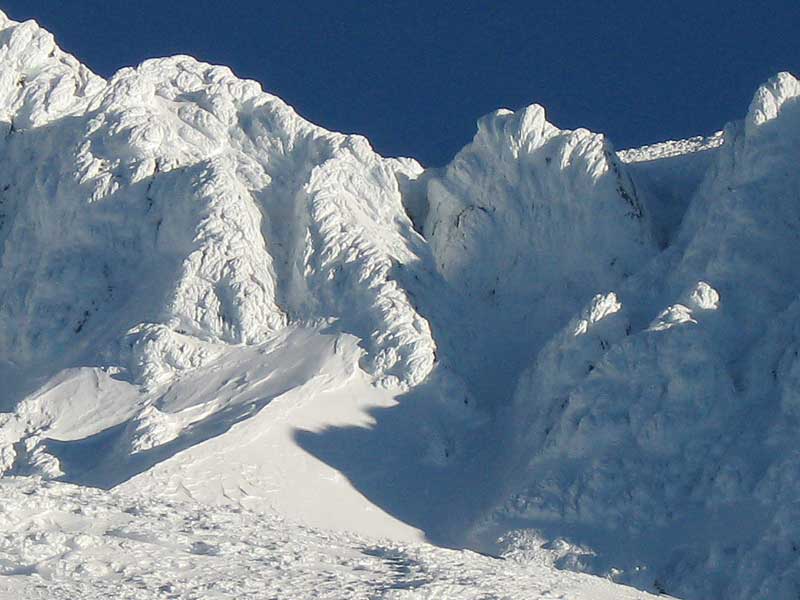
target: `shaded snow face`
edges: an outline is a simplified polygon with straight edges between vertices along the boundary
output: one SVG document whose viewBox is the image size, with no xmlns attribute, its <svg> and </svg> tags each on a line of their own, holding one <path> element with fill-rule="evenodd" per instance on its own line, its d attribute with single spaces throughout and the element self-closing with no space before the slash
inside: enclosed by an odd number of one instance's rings
<svg viewBox="0 0 800 600">
<path fill-rule="evenodd" d="M 535 105 L 515 113 L 500 110 L 479 120 L 476 138 L 456 156 L 440 177 L 433 176 L 428 183 L 428 210 L 423 231 L 431 245 L 437 264 L 445 278 L 475 302 L 495 300 L 513 314 L 539 313 L 530 328 L 537 332 L 551 329 L 544 321 L 563 323 L 598 290 L 614 287 L 654 253 L 648 215 L 633 184 L 603 136 L 583 130 L 561 131 L 545 121 L 544 109 Z"/>
<path fill-rule="evenodd" d="M 791 542 L 800 531 L 786 503 L 786 490 L 798 491 L 795 442 L 798 431 L 794 380 L 797 346 L 794 323 L 800 286 L 794 259 L 800 251 L 797 159 L 800 155 L 800 88 L 795 77 L 783 73 L 758 89 L 745 121 L 727 126 L 723 144 L 715 150 L 703 181 L 696 188 L 669 248 L 619 287 L 615 296 L 598 296 L 579 318 L 550 340 L 518 384 L 515 401 L 519 468 L 526 473 L 494 518 L 502 522 L 510 518 L 554 534 L 561 522 L 573 538 L 590 544 L 598 555 L 576 561 L 580 568 L 607 573 L 614 560 L 621 580 L 684 597 L 789 598 L 796 593 L 800 562 Z"/>
<path fill-rule="evenodd" d="M 503 409 L 509 402 L 517 377 L 530 364 L 543 344 L 597 293 L 614 289 L 656 253 L 649 213 L 627 171 L 603 136 L 585 130 L 563 131 L 547 122 L 543 107 L 534 105 L 514 113 L 503 109 L 480 119 L 474 140 L 462 150 L 444 170 L 426 176 L 427 199 L 418 219 L 440 273 L 461 299 L 463 328 L 467 333 L 458 339 L 458 361 L 469 365 L 464 374 L 485 401 Z"/>
<path fill-rule="evenodd" d="M 562 300 L 572 295 L 584 302 L 601 287 L 612 286 L 637 269 L 653 252 L 649 219 L 635 187 L 604 137 L 584 130 L 561 131 L 546 121 L 543 107 L 534 105 L 515 113 L 500 110 L 479 120 L 476 138 L 456 156 L 441 177 L 433 177 L 428 184 L 428 210 L 423 231 L 431 245 L 438 265 L 446 278 L 475 299 L 497 294 L 513 298 L 516 303 L 541 302 L 548 296 Z M 578 307 L 563 307 L 563 312 L 574 312 Z"/>
</svg>

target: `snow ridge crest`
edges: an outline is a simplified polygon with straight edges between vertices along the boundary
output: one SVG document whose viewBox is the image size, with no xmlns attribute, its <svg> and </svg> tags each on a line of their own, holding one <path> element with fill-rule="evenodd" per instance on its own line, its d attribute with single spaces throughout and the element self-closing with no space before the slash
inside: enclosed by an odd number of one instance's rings
<svg viewBox="0 0 800 600">
<path fill-rule="evenodd" d="M 415 177 L 421 169 L 412 161 L 386 160 L 376 155 L 363 138 L 333 134 L 306 122 L 280 100 L 263 92 L 255 82 L 239 80 L 226 68 L 204 65 L 189 57 L 148 60 L 136 69 L 124 69 L 105 82 L 58 49 L 50 35 L 31 22 L 21 24 L 5 19 L 0 46 L 0 99 L 9 132 L 2 144 L 5 207 L 0 233 L 3 244 L 0 280 L 5 298 L 0 309 L 0 359 L 22 365 L 58 352 L 62 346 L 104 348 L 105 359 L 115 362 L 112 337 L 137 350 L 126 365 L 146 384 L 163 380 L 172 370 L 162 365 L 202 364 L 199 343 L 246 344 L 259 342 L 291 321 L 333 320 L 363 338 L 368 357 L 364 365 L 389 386 L 420 382 L 432 370 L 434 345 L 426 321 L 416 313 L 404 291 L 392 279 L 392 264 L 418 259 L 419 243 L 401 203 L 396 176 Z M 111 323 L 122 311 L 126 325 Z M 159 359 L 157 348 L 173 348 Z M 183 347 L 186 359 L 174 356 Z"/>
</svg>

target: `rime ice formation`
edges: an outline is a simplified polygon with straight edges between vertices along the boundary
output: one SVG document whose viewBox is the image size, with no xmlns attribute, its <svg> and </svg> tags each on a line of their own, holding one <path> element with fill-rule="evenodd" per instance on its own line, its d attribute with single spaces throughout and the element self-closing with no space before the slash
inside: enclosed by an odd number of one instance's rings
<svg viewBox="0 0 800 600">
<path fill-rule="evenodd" d="M 543 107 L 534 105 L 516 113 L 501 110 L 480 120 L 474 141 L 457 155 L 441 177 L 433 176 L 428 183 L 428 207 L 423 232 L 446 279 L 471 296 L 512 296 L 522 304 L 554 294 L 582 297 L 600 287 L 616 285 L 654 253 L 646 212 L 631 182 L 604 136 L 582 130 L 562 132 L 546 121 Z M 570 305 L 561 308 L 567 314 L 575 311 Z"/>
<path fill-rule="evenodd" d="M 504 379 L 492 375 L 490 383 L 478 386 L 485 393 L 494 394 L 499 378 L 511 385 L 522 368 L 533 359 L 538 348 L 590 298 L 599 290 L 613 289 L 656 253 L 649 217 L 631 180 L 605 137 L 585 130 L 561 131 L 546 121 L 543 107 L 534 105 L 514 113 L 503 109 L 481 119 L 474 139 L 441 174 L 432 174 L 427 180 L 427 202 L 422 233 L 429 242 L 437 266 L 445 279 L 466 301 L 463 321 L 473 334 L 462 337 L 460 361 L 478 362 L 472 371 L 504 371 Z"/>
<path fill-rule="evenodd" d="M 794 329 L 800 284 L 794 262 L 800 251 L 797 159 L 800 155 L 800 89 L 795 78 L 783 72 L 759 89 L 743 123 L 730 123 L 666 250 L 616 289 L 614 311 L 570 324 L 548 343 L 519 383 L 515 397 L 519 468 L 527 473 L 512 484 L 513 492 L 490 521 L 514 522 L 578 537 L 595 546 L 595 556 L 571 557 L 581 568 L 603 572 L 627 562 L 629 571 L 622 579 L 644 587 L 649 584 L 687 598 L 790 598 L 800 586 L 800 556 L 793 541 L 800 533 L 788 496 L 800 489 L 794 440 L 799 432 L 793 400 Z M 606 543 L 627 546 L 610 565 Z M 597 314 L 598 295 L 587 314 Z"/>
<path fill-rule="evenodd" d="M 379 378 L 409 384 L 418 383 L 432 369 L 434 344 L 427 326 L 391 277 L 392 264 L 418 260 L 419 244 L 401 205 L 397 176 L 413 177 L 421 168 L 413 162 L 378 158 L 363 138 L 332 134 L 305 122 L 280 100 L 263 93 L 257 84 L 237 79 L 226 68 L 207 66 L 185 56 L 147 62 L 135 69 L 124 69 L 105 83 L 57 49 L 51 36 L 31 23 L 4 22 L 2 98 L 6 134 L 2 149 L 3 213 L 0 232 L 3 243 L 1 285 L 4 296 L 0 314 L 0 359 L 23 367 L 83 346 L 111 351 L 111 361 L 123 361 L 140 383 L 161 382 L 183 369 L 200 366 L 212 354 L 202 343 L 257 343 L 292 321 L 335 319 L 361 337 L 368 354 L 365 366 Z M 122 339 L 123 358 L 114 357 L 110 341 Z"/>
<path fill-rule="evenodd" d="M 744 120 L 729 124 L 719 134 L 616 152 L 606 137 L 585 130 L 563 131 L 547 121 L 542 106 L 497 111 L 480 119 L 474 139 L 442 170 L 377 155 L 364 138 L 328 132 L 303 120 L 289 106 L 227 70 L 181 56 L 148 61 L 103 81 L 58 48 L 50 35 L 31 22 L 18 24 L 2 16 L 0 32 L 0 446 L 0 472 L 75 500 L 105 506 L 119 493 L 165 502 L 276 514 L 319 528 L 392 538 L 399 544 L 421 539 L 501 553 L 544 577 L 543 564 L 598 574 L 643 589 L 693 599 L 796 598 L 800 587 L 800 458 L 795 445 L 800 428 L 800 281 L 794 260 L 800 253 L 800 82 L 783 72 L 759 88 Z M 0 562 L 3 574 L 77 568 L 71 554 L 54 560 L 11 551 Z M 114 490 L 109 494 L 40 483 L 43 478 Z M 115 547 L 115 528 L 91 533 L 97 547 Z M 0 492 L 18 504 L 15 483 Z M 20 540 L 9 534 L 1 543 L 10 548 Z M 99 584 L 113 565 L 93 573 Z M 489 577 L 492 567 L 468 560 Z M 52 590 L 67 590 L 60 574 Z"/>
</svg>

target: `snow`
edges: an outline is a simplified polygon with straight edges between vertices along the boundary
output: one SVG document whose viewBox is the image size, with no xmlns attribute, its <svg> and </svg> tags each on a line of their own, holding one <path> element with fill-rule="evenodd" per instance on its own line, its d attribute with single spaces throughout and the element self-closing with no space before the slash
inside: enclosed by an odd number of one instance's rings
<svg viewBox="0 0 800 600">
<path fill-rule="evenodd" d="M 702 181 L 723 142 L 723 131 L 708 137 L 700 136 L 686 140 L 670 141 L 634 149 L 625 150 L 617 153 L 640 193 L 645 198 L 652 221 L 653 232 L 660 247 L 665 248 L 672 243 L 686 211 L 690 200 Z"/>
<path fill-rule="evenodd" d="M 697 136 L 682 140 L 672 140 L 630 149 L 617 151 L 618 158 L 628 165 L 644 162 L 663 161 L 669 158 L 682 157 L 715 149 L 722 145 L 724 138 L 722 130 L 708 136 Z M 679 174 L 672 172 L 673 176 Z"/>
<path fill-rule="evenodd" d="M 783 73 L 758 90 L 745 122 L 730 124 L 670 243 L 668 249 L 614 291 L 622 306 L 595 337 L 573 336 L 574 325 L 569 325 L 543 349 L 516 389 L 515 411 L 523 475 L 510 487 L 514 490 L 484 525 L 487 537 L 510 523 L 568 537 L 593 548 L 593 557 L 580 559 L 584 570 L 616 574 L 615 579 L 692 598 L 789 598 L 798 582 L 798 557 L 790 540 L 798 534 L 781 490 L 798 489 L 793 466 L 797 455 L 789 439 L 798 432 L 795 417 L 780 401 L 788 357 L 793 351 L 792 334 L 784 330 L 794 314 L 799 283 L 791 265 L 797 249 L 796 161 L 800 130 L 797 126 L 797 89 L 790 75 Z"/>
<path fill-rule="evenodd" d="M 102 80 L 65 53 L 34 22 L 16 23 L 0 15 L 0 506 L 0 597 L 125 597 L 648 598 L 623 584 L 691 599 L 795 598 L 800 585 L 797 434 L 800 411 L 800 284 L 793 258 L 800 253 L 797 158 L 800 154 L 800 83 L 785 72 L 760 87 L 744 119 L 716 134 L 617 152 L 603 134 L 555 127 L 539 105 L 481 117 L 474 139 L 444 168 L 425 170 L 413 160 L 379 157 L 363 137 L 333 133 L 309 123 L 257 84 L 186 56 L 150 60 Z"/>
<path fill-rule="evenodd" d="M 228 69 L 201 64 L 188 57 L 151 60 L 135 69 L 124 69 L 104 83 L 52 48 L 52 38 L 31 24 L 5 22 L 9 54 L 16 50 L 14 82 L 6 81 L 5 93 L 22 97 L 9 101 L 8 132 L 2 146 L 4 194 L 2 288 L 10 295 L 0 309 L 0 359 L 26 368 L 48 356 L 55 363 L 80 332 L 80 345 L 103 352 L 102 361 L 121 362 L 141 384 L 161 383 L 183 370 L 201 365 L 208 353 L 181 336 L 186 334 L 202 342 L 257 343 L 292 320 L 337 319 L 342 330 L 357 334 L 369 350 L 364 366 L 386 384 L 417 384 L 432 370 L 434 345 L 426 324 L 391 277 L 392 264 L 418 259 L 420 242 L 401 205 L 397 176 L 413 177 L 421 168 L 411 161 L 386 160 L 376 155 L 363 138 L 333 134 L 309 124 L 278 99 L 263 93 L 256 83 L 236 79 Z M 33 56 L 17 47 L 18 30 L 42 39 Z M 91 86 L 72 86 L 70 102 L 62 101 L 65 68 L 71 77 L 91 80 Z M 21 117 L 43 105 L 47 118 Z M 124 336 L 132 351 L 110 347 Z M 76 356 L 70 362 L 84 363 L 99 358 Z M 91 276 L 101 264 L 103 277 Z"/>
<path fill-rule="evenodd" d="M 576 600 L 646 600 L 654 596 L 616 586 L 607 581 L 509 557 L 506 561 L 467 551 L 446 550 L 432 546 L 320 531 L 271 514 L 256 513 L 233 506 L 222 506 L 210 511 L 198 504 L 28 479 L 11 478 L 0 481 L 0 523 L 0 598 L 94 599 L 107 598 L 234 598 L 241 599 L 286 598 L 459 598 L 570 598 Z"/>
<path fill-rule="evenodd" d="M 474 140 L 461 151 L 441 174 L 435 173 L 426 178 L 428 206 L 422 232 L 429 243 L 435 261 L 444 279 L 456 292 L 458 299 L 448 310 L 459 311 L 461 324 L 439 327 L 440 340 L 454 335 L 455 368 L 483 398 L 497 405 L 506 402 L 521 371 L 535 358 L 537 350 L 597 292 L 612 289 L 656 252 L 646 212 L 631 181 L 605 137 L 584 130 L 562 131 L 546 121 L 543 107 L 534 105 L 514 113 L 504 109 L 480 119 Z M 429 315 L 436 329 L 437 318 Z"/>
</svg>

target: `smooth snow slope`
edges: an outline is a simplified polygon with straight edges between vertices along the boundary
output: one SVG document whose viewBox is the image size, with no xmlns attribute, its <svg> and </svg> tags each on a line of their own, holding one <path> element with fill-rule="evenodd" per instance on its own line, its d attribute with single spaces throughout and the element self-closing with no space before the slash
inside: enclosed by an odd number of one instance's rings
<svg viewBox="0 0 800 600">
<path fill-rule="evenodd" d="M 481 119 L 474 139 L 442 170 L 425 170 L 412 160 L 380 158 L 364 138 L 332 133 L 308 123 L 281 101 L 228 71 L 184 57 L 152 60 L 103 81 L 62 51 L 34 22 L 17 23 L 0 16 L 0 468 L 30 486 L 42 477 L 85 486 L 47 488 L 110 508 L 121 496 L 85 490 L 86 485 L 202 510 L 269 514 L 334 531 L 478 548 L 528 561 L 529 577 L 545 577 L 545 564 L 595 573 L 652 591 L 692 598 L 795 598 L 800 590 L 797 451 L 797 328 L 800 232 L 800 83 L 786 73 L 759 89 L 745 120 L 710 138 L 672 142 L 616 153 L 604 136 L 583 130 L 564 131 L 547 122 L 542 106 L 497 111 Z M 45 588 L 75 594 L 63 575 L 90 558 L 73 538 L 53 568 L 45 558 L 19 566 L 18 538 L 10 538 L 10 573 L 38 573 Z M 396 588 L 380 588 L 384 571 L 349 581 L 362 593 L 435 598 L 440 583 L 462 593 L 445 567 L 418 587 L 408 569 Z M 98 591 L 127 581 L 113 565 L 88 574 Z M 509 598 L 525 587 L 503 587 L 491 562 L 473 566 Z M 206 584 L 246 556 L 237 550 L 210 569 Z M 134 578 L 152 592 L 157 580 L 145 565 Z M 176 577 L 192 561 L 170 546 Z M 551 592 L 571 597 L 565 574 Z M 285 567 L 302 581 L 319 571 Z M 90 531 L 106 549 L 113 534 Z M 344 556 L 360 543 L 346 538 Z M 185 595 L 197 590 L 181 578 Z"/>
</svg>

